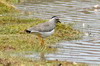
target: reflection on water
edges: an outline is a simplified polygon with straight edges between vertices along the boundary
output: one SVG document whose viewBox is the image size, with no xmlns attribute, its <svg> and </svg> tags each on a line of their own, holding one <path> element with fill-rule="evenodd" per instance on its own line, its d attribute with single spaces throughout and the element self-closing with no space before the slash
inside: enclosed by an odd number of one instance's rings
<svg viewBox="0 0 100 66">
<path fill-rule="evenodd" d="M 30 1 L 26 0 L 24 0 L 26 1 L 19 4 L 15 6 L 19 7 L 18 8 L 18 9 L 28 12 L 32 12 L 26 16 L 24 15 L 24 17 L 36 17 L 46 19 L 44 18 L 49 18 L 54 15 L 59 16 L 61 18 L 62 22 L 70 23 L 68 22 L 74 23 L 76 24 L 75 29 L 78 29 L 86 33 L 84 34 L 86 35 L 84 35 L 82 40 L 65 41 L 60 43 L 55 46 L 52 46 L 58 48 L 58 52 L 50 54 L 44 54 L 43 53 L 42 58 L 44 58 L 48 60 L 56 60 L 56 59 L 64 61 L 82 62 L 87 63 L 100 64 L 99 61 L 100 63 L 100 9 L 97 9 L 93 8 L 94 5 L 99 4 L 100 1 L 98 0 L 59 0 L 61 1 L 57 0 L 28 0 Z M 26 55 L 26 57 L 34 57 L 34 53 L 33 55 Z M 36 56 L 38 57 L 41 55 L 37 56 L 39 55 Z M 23 16 L 23 15 L 21 16 L 22 18 Z"/>
</svg>

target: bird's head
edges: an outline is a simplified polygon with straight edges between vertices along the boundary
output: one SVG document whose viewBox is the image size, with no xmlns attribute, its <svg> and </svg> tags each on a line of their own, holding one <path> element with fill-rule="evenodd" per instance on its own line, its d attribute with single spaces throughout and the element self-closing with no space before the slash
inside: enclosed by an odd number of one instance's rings
<svg viewBox="0 0 100 66">
<path fill-rule="evenodd" d="M 50 19 L 54 19 L 56 23 L 61 23 L 58 17 L 56 16 L 54 16 Z"/>
</svg>

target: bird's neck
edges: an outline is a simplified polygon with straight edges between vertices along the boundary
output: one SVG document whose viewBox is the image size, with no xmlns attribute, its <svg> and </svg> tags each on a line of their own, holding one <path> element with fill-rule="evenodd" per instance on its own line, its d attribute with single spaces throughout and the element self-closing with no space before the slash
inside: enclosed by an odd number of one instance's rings
<svg viewBox="0 0 100 66">
<path fill-rule="evenodd" d="M 56 20 L 52 18 L 52 19 L 49 20 L 49 22 L 54 26 L 51 26 L 55 28 L 56 26 Z"/>
<path fill-rule="evenodd" d="M 55 24 L 56 24 L 56 20 L 53 18 L 48 21 Z"/>
</svg>

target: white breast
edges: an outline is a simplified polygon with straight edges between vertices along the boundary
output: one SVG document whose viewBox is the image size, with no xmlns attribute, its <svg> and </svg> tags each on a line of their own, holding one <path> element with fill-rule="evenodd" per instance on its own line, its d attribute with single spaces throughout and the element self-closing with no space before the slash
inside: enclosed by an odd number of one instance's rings
<svg viewBox="0 0 100 66">
<path fill-rule="evenodd" d="M 48 32 L 39 32 L 42 36 L 43 37 L 47 37 L 53 34 L 55 30 L 53 29 L 52 31 Z"/>
</svg>

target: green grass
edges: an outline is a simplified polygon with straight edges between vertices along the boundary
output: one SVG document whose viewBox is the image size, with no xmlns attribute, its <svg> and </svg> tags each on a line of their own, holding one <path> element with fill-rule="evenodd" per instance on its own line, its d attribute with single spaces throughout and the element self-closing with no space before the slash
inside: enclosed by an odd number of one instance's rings
<svg viewBox="0 0 100 66">
<path fill-rule="evenodd" d="M 80 63 L 82 64 L 77 63 L 79 64 L 74 64 L 70 62 L 62 61 L 46 61 L 48 60 L 41 61 L 43 60 L 33 61 L 33 60 L 28 58 L 28 59 L 24 57 L 25 58 L 19 57 L 14 57 L 9 55 L 14 52 L 14 53 L 26 51 L 30 51 L 42 53 L 51 53 L 57 51 L 57 49 L 56 48 L 52 48 L 51 45 L 58 43 L 59 41 L 66 40 L 68 41 L 71 40 L 81 39 L 79 38 L 83 35 L 82 34 L 80 31 L 76 30 L 69 24 L 57 24 L 56 30 L 54 34 L 49 37 L 48 37 L 44 39 L 45 41 L 43 45 L 42 46 L 40 40 L 36 35 L 32 34 L 28 34 L 24 32 L 24 30 L 36 25 L 40 23 L 46 22 L 48 20 L 37 19 L 39 18 L 35 19 L 37 18 L 31 19 L 25 19 L 19 18 L 12 16 L 8 15 L 10 16 L 0 16 L 0 66 L 59 66 L 57 65 L 62 64 L 64 66 L 88 66 L 85 64 Z M 14 13 L 18 11 L 14 8 L 16 7 L 10 4 L 8 4 L 14 1 L 18 2 L 18 0 L 8 0 L 10 1 L 4 0 L 0 0 L 0 14 L 10 13 Z"/>
<path fill-rule="evenodd" d="M 8 48 L 10 47 L 9 46 L 13 48 L 15 49 L 13 50 L 20 51 L 27 51 L 25 50 L 29 51 L 33 50 L 31 51 L 43 52 L 41 51 L 47 52 L 49 51 L 48 48 L 49 50 L 48 46 L 50 46 L 50 45 L 58 42 L 62 40 L 74 40 L 79 38 L 80 36 L 80 34 L 81 32 L 72 28 L 72 26 L 63 24 L 57 24 L 56 30 L 54 34 L 52 36 L 45 38 L 45 42 L 43 47 L 39 48 L 41 46 L 40 41 L 40 40 L 36 35 L 32 34 L 28 34 L 24 32 L 24 30 L 29 28 L 39 23 L 42 23 L 48 20 L 36 19 L 22 19 L 11 17 L 1 17 L 0 22 L 1 23 L 0 26 L 0 45 L 4 47 L 6 47 L 6 48 L 3 49 L 3 48 L 0 50 L 9 50 L 7 49 L 6 49 L 8 46 Z"/>
<path fill-rule="evenodd" d="M 15 9 L 17 8 L 13 5 L 9 4 L 10 3 L 4 0 L 0 0 L 0 14 L 9 13 L 16 12 L 19 11 Z"/>
<path fill-rule="evenodd" d="M 13 61 L 20 63 L 18 64 L 27 65 L 27 63 L 32 64 L 40 65 L 49 66 L 54 65 L 62 62 L 57 61 L 57 63 L 52 61 L 46 61 L 42 62 L 44 61 L 38 62 L 29 62 L 28 60 L 24 60 L 20 59 L 20 61 L 22 61 L 21 63 L 14 59 L 14 58 L 7 56 L 7 57 L 9 58 L 6 58 L 5 54 L 6 56 L 6 52 L 17 52 L 30 51 L 36 52 L 51 53 L 57 51 L 57 49 L 55 48 L 49 47 L 54 44 L 55 44 L 60 41 L 63 40 L 72 40 L 79 39 L 81 35 L 81 32 L 77 30 L 73 29 L 74 28 L 70 25 L 68 24 L 64 25 L 66 24 L 59 24 L 61 23 L 57 24 L 57 25 L 55 33 L 49 37 L 48 37 L 44 39 L 45 41 L 46 42 L 42 45 L 41 46 L 40 40 L 36 35 L 32 34 L 28 34 L 24 32 L 24 30 L 36 25 L 40 23 L 46 22 L 48 20 L 36 19 L 22 19 L 14 17 L 2 16 L 0 19 L 0 52 L 1 50 L 3 57 L 4 55 L 4 58 L 1 57 L 2 61 L 7 64 L 8 61 L 12 64 L 14 63 L 10 61 L 12 61 L 12 60 L 9 59 L 13 59 Z M 72 62 L 71 65 L 73 65 Z M 7 54 L 8 55 L 10 53 Z M 8 60 L 4 60 L 6 59 Z M 49 62 L 51 63 L 48 63 Z M 63 65 L 63 62 L 62 63 Z"/>
</svg>

